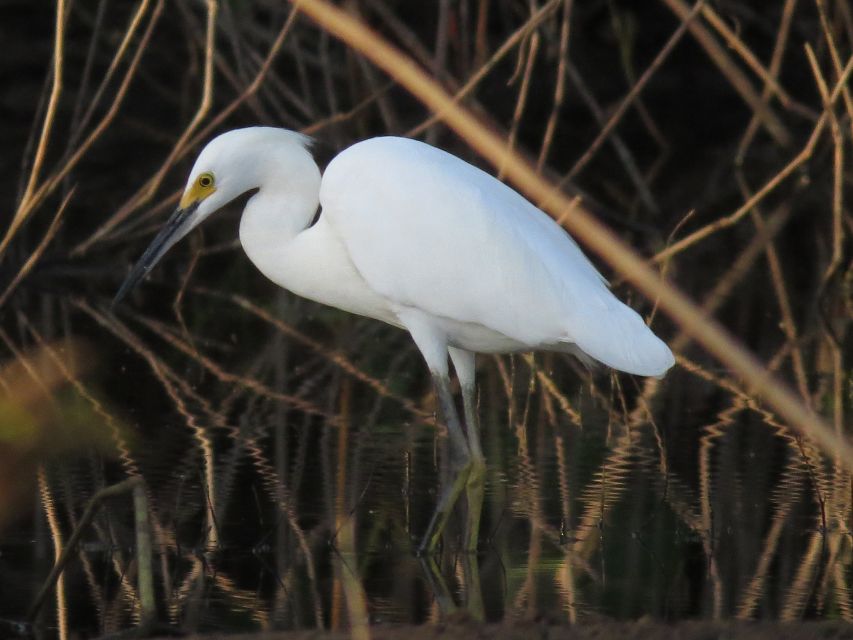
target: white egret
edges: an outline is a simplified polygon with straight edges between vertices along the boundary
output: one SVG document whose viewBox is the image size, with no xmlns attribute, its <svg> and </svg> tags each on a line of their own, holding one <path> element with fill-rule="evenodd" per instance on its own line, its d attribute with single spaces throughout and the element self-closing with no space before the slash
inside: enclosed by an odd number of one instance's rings
<svg viewBox="0 0 853 640">
<path fill-rule="evenodd" d="M 130 273 L 116 296 L 116 303 L 145 276 L 170 247 L 217 210 L 245 192 L 257 190 L 243 210 L 239 234 L 244 251 L 259 270 L 273 282 L 301 296 L 408 330 L 432 374 L 448 429 L 453 480 L 443 488 L 420 550 L 434 548 L 452 508 L 465 488 L 469 510 L 465 548 L 476 549 L 485 470 L 475 404 L 475 352 L 498 353 L 544 349 L 572 353 L 636 375 L 661 376 L 674 364 L 673 354 L 636 313 L 611 294 L 607 283 L 568 234 L 553 220 L 504 183 L 456 157 L 419 141 L 395 137 L 372 138 L 353 145 L 334 158 L 322 176 L 309 150 L 310 139 L 291 131 L 263 126 L 225 132 L 208 143 L 194 164 L 179 206 Z M 463 430 L 450 389 L 448 354 L 460 381 L 466 426 Z M 312 226 L 319 204 L 322 212 Z"/>
</svg>

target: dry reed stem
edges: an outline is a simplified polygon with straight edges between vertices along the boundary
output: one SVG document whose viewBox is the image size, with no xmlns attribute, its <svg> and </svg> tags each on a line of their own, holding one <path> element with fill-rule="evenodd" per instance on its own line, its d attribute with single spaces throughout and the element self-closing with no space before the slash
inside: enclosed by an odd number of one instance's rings
<svg viewBox="0 0 853 640">
<path fill-rule="evenodd" d="M 529 38 L 530 44 L 526 57 L 522 79 L 507 139 L 507 146 L 510 150 L 514 149 L 519 126 L 523 115 L 527 100 L 533 68 L 537 58 L 540 40 L 538 33 L 533 32 Z M 497 179 L 503 180 L 504 167 L 499 167 L 497 174 Z"/>
<path fill-rule="evenodd" d="M 123 59 L 149 5 L 151 0 L 141 0 L 131 19 L 129 24 L 102 80 L 90 102 L 86 112 L 77 125 L 69 140 L 69 149 L 74 146 L 91 119 L 109 82 Z"/>
<path fill-rule="evenodd" d="M 554 580 L 565 604 L 564 608 L 570 624 L 575 624 L 577 620 L 577 609 L 576 604 L 578 599 L 572 560 L 572 551 L 566 544 L 566 550 Z M 558 483 L 562 520 L 564 528 L 569 528 L 572 519 L 571 496 L 567 463 L 565 453 L 566 446 L 564 437 L 554 430 L 554 445 L 557 455 Z"/>
<path fill-rule="evenodd" d="M 719 231 L 734 225 L 747 215 L 751 209 L 759 203 L 786 179 L 811 158 L 818 141 L 828 121 L 828 111 L 824 110 L 803 148 L 785 167 L 771 178 L 740 207 L 730 215 L 718 219 L 701 228 L 656 254 L 651 260 L 656 263 L 665 261 Z M 834 104 L 853 71 L 853 57 L 851 57 L 839 81 L 831 93 L 829 102 L 830 106 Z"/>
<path fill-rule="evenodd" d="M 613 147 L 627 174 L 636 189 L 642 203 L 653 213 L 659 213 L 660 210 L 630 150 L 623 140 L 616 132 L 611 130 L 610 135 L 601 139 L 608 139 Z M 608 123 L 603 110 L 598 103 L 578 70 L 572 63 L 567 63 L 566 73 L 570 76 L 578 91 L 580 98 L 584 101 L 603 131 L 609 127 L 614 126 Z M 537 165 L 537 171 L 541 172 Z"/>
<path fill-rule="evenodd" d="M 140 475 L 138 464 L 134 459 L 128 442 L 123 433 L 123 429 L 118 420 L 87 388 L 82 382 L 73 365 L 69 366 L 67 359 L 62 357 L 44 338 L 26 316 L 18 312 L 18 320 L 31 334 L 35 342 L 50 358 L 56 368 L 81 397 L 88 402 L 96 414 L 103 419 L 111 434 L 122 465 L 126 474 L 131 477 Z"/>
<path fill-rule="evenodd" d="M 829 53 L 831 62 L 836 75 L 840 77 L 843 71 L 843 67 L 840 54 L 833 35 L 833 31 L 829 23 L 829 19 L 826 11 L 825 0 L 814 0 L 817 6 L 821 24 Z M 851 128 L 851 134 L 853 134 L 853 99 L 848 88 L 845 84 L 843 91 L 844 103 L 848 114 L 849 120 L 848 124 Z"/>
<path fill-rule="evenodd" d="M 732 61 L 723 47 L 705 27 L 699 21 L 692 21 L 689 26 L 690 31 L 733 88 L 761 120 L 764 127 L 779 145 L 783 147 L 789 146 L 793 140 L 789 131 L 768 105 L 764 104 L 749 80 L 736 64 Z M 697 3 L 692 9 L 682 0 L 660 0 L 680 19 L 684 21 L 688 15 L 696 10 Z M 769 76 L 764 73 L 765 81 Z"/>
<path fill-rule="evenodd" d="M 789 486 L 780 499 L 780 505 L 776 512 L 754 575 L 745 588 L 737 610 L 737 617 L 742 619 L 749 617 L 763 594 L 766 575 L 778 544 L 784 523 L 793 505 L 793 499 L 798 497 Z M 819 501 L 823 500 L 820 484 L 814 481 L 815 468 L 820 469 L 821 460 L 808 455 L 799 438 L 791 434 L 787 428 L 774 420 L 773 416 L 761 411 L 762 422 L 774 427 L 777 435 L 782 438 L 797 457 L 801 458 Z M 720 421 L 706 428 L 710 434 L 720 435 L 719 427 L 730 424 L 737 412 L 747 408 L 757 410 L 750 398 L 736 394 L 729 409 L 719 412 Z M 709 440 L 707 434 L 701 439 L 700 454 L 700 484 L 703 488 L 702 495 L 706 496 L 709 489 L 706 485 L 710 482 L 710 468 L 707 461 Z M 705 496 L 702 501 L 705 524 L 703 528 L 706 532 L 711 523 L 711 509 L 709 500 Z M 715 376 L 695 366 L 690 369 L 705 380 L 713 381 Z M 792 459 L 786 465 L 786 473 L 793 474 L 798 472 L 792 467 Z M 774 368 L 781 362 L 781 358 L 775 358 Z"/>
<path fill-rule="evenodd" d="M 47 522 L 53 547 L 53 562 L 58 564 L 65 551 L 65 546 L 62 531 L 53 496 L 44 467 L 39 465 L 38 472 L 38 483 L 39 495 Z M 56 626 L 60 638 L 68 638 L 68 608 L 64 572 L 57 577 L 55 584 L 56 590 Z"/>
<path fill-rule="evenodd" d="M 834 112 L 828 87 L 812 48 L 806 43 L 805 49 L 819 91 L 829 118 L 830 128 L 833 144 L 833 179 L 832 202 L 832 252 L 830 262 L 822 276 L 821 289 L 825 286 L 840 266 L 843 259 L 843 245 L 844 233 L 842 221 L 843 215 L 844 153 L 844 139 L 839 121 Z"/>
<path fill-rule="evenodd" d="M 271 500 L 284 515 L 287 522 L 297 539 L 297 545 L 303 556 L 311 585 L 311 591 L 316 628 L 322 628 L 323 618 L 322 602 L 317 589 L 317 583 L 316 566 L 309 541 L 305 531 L 300 525 L 297 511 L 294 507 L 291 492 L 277 471 L 264 456 L 260 454 L 260 449 L 256 448 L 249 453 L 258 454 L 252 456 L 252 461 L 260 477 L 269 480 L 263 484 Z M 289 589 L 287 585 L 293 577 L 292 573 L 295 562 L 289 571 L 289 577 L 284 580 L 285 590 Z M 326 530 L 322 524 L 311 531 Z"/>
<path fill-rule="evenodd" d="M 517 45 L 523 42 L 530 34 L 536 28 L 556 10 L 562 0 L 549 0 L 509 37 L 501 45 L 488 61 L 483 64 L 455 93 L 452 99 L 453 103 L 459 103 L 469 94 L 503 57 Z M 441 113 L 433 113 L 422 123 L 406 132 L 406 137 L 415 137 L 443 118 Z"/>
<path fill-rule="evenodd" d="M 773 250 L 773 240 L 790 218 L 793 210 L 789 203 L 783 202 L 770 216 L 767 222 L 756 223 L 757 232 L 743 250 L 732 262 L 730 267 L 722 276 L 718 278 L 715 286 L 705 298 L 702 304 L 703 311 L 709 315 L 713 315 L 725 301 L 732 291 L 745 277 L 752 268 L 761 254 Z M 677 340 L 672 343 L 679 351 L 683 350 L 683 345 L 679 345 Z"/>
<path fill-rule="evenodd" d="M 712 603 L 712 619 L 719 620 L 722 616 L 723 597 L 722 596 L 723 588 L 713 537 L 715 530 L 712 518 L 711 495 L 711 454 L 715 441 L 724 435 L 724 428 L 733 424 L 736 416 L 743 408 L 737 400 L 732 406 L 719 413 L 717 421 L 701 428 L 702 435 L 699 440 L 699 467 L 698 471 L 699 481 L 699 498 L 701 517 L 701 527 L 699 531 L 703 545 L 703 550 L 708 562 L 708 572 L 711 583 Z"/>
<path fill-rule="evenodd" d="M 325 118 L 316 121 L 306 127 L 300 129 L 300 132 L 306 135 L 314 135 L 319 131 L 330 126 L 343 123 L 363 113 L 365 109 L 378 100 L 380 96 L 385 94 L 395 85 L 394 81 L 389 81 L 376 89 L 370 94 L 350 109 L 344 112 L 335 113 Z"/>
<path fill-rule="evenodd" d="M 20 283 L 29 273 L 36 264 L 58 231 L 66 208 L 74 194 L 74 188 L 72 188 L 65 197 L 61 203 L 54 217 L 44 235 L 38 245 L 30 254 L 25 262 L 17 271 L 15 275 L 0 297 L 0 308 L 2 308 L 9 297 L 15 290 Z"/>
<path fill-rule="evenodd" d="M 815 495 L 822 514 L 824 501 L 824 487 L 829 484 L 822 466 L 822 461 L 815 451 L 796 433 L 792 433 L 788 427 L 778 421 L 774 414 L 758 406 L 754 399 L 741 391 L 729 380 L 721 378 L 712 374 L 697 364 L 690 361 L 683 357 L 679 357 L 679 362 L 683 368 L 697 376 L 730 392 L 734 396 L 733 405 L 736 403 L 757 414 L 763 423 L 775 428 L 776 432 L 779 436 L 784 437 L 786 441 L 801 458 L 810 478 Z M 780 366 L 787 351 L 787 345 L 782 345 L 768 367 L 772 372 Z"/>
<path fill-rule="evenodd" d="M 295 8 L 289 15 L 268 52 L 263 64 L 250 85 L 228 105 L 209 121 L 207 125 L 198 132 L 196 136 L 179 151 L 174 156 L 173 163 L 182 158 L 202 140 L 206 137 L 241 105 L 257 93 L 269 71 L 276 56 L 279 52 L 287 35 L 294 24 L 298 12 Z M 109 233 L 135 211 L 148 187 L 147 183 L 135 193 L 106 221 L 102 224 L 85 240 L 74 247 L 71 252 L 71 256 L 78 256 L 85 252 L 96 243 L 109 237 Z M 160 0 L 159 7 L 164 1 Z"/>
<path fill-rule="evenodd" d="M 51 91 L 32 165 L 25 189 L 18 207 L 0 244 L 0 258 L 4 254 L 14 236 L 29 216 L 32 210 L 30 203 L 33 197 L 33 192 L 45 155 L 62 88 L 62 78 L 64 55 L 65 0 L 57 0 L 56 9 L 55 34 L 53 52 L 53 74 Z"/>
<path fill-rule="evenodd" d="M 207 14 L 204 67 L 201 99 L 193 118 L 184 130 L 160 169 L 147 185 L 148 189 L 142 196 L 142 203 L 151 197 L 159 186 L 166 173 L 171 167 L 186 143 L 207 115 L 212 104 L 213 90 L 213 73 L 215 50 L 216 23 L 218 12 L 218 0 L 206 0 Z"/>
<path fill-rule="evenodd" d="M 829 103 L 829 91 L 811 48 L 807 46 L 807 54 L 822 98 L 829 114 L 833 144 L 832 235 L 832 249 L 830 262 L 823 273 L 819 287 L 820 292 L 818 298 L 822 297 L 831 279 L 843 264 L 843 252 L 844 230 L 842 222 L 844 208 L 843 203 L 844 175 L 844 150 L 845 142 L 839 121 L 835 116 Z M 837 434 L 843 431 L 843 415 L 844 405 L 842 391 L 844 376 L 842 365 L 841 345 L 835 335 L 830 321 L 824 318 L 823 330 L 832 354 L 833 398 L 833 421 Z M 827 39 L 831 41 L 831 34 L 821 5 L 822 18 Z M 845 93 L 848 103 L 848 110 L 850 97 Z"/>
<path fill-rule="evenodd" d="M 682 21 L 656 56 L 612 114 L 595 139 L 567 173 L 557 184 L 555 188 L 561 188 L 573 178 L 578 175 L 604 143 L 655 73 L 669 56 L 676 45 L 682 38 L 704 4 L 704 0 L 698 0 L 693 8 L 683 17 Z M 545 209 L 546 201 L 538 201 L 537 205 Z"/>
<path fill-rule="evenodd" d="M 182 377 L 178 376 L 160 359 L 125 325 L 117 321 L 114 316 L 108 316 L 96 310 L 83 300 L 75 299 L 71 303 L 85 313 L 132 349 L 146 361 L 196 440 L 202 454 L 204 477 L 206 485 L 207 498 L 206 502 L 207 534 L 206 543 L 209 549 L 218 545 L 218 531 L 215 520 L 215 483 L 213 442 L 208 428 L 200 422 L 197 415 L 193 412 L 184 396 L 195 400 L 199 397 Z"/>
<path fill-rule="evenodd" d="M 781 21 L 776 33 L 776 38 L 768 71 L 771 78 L 778 78 L 783 59 L 783 55 L 787 47 L 790 30 L 797 0 L 786 0 L 783 8 Z M 739 166 L 743 164 L 748 149 L 760 125 L 760 120 L 757 113 L 753 113 L 743 137 L 739 144 L 735 159 L 735 165 Z M 761 99 L 765 105 L 769 102 L 772 92 L 769 82 L 765 79 L 765 85 L 762 90 Z"/>
<path fill-rule="evenodd" d="M 780 258 L 771 235 L 764 247 L 765 253 L 769 268 L 772 283 L 782 319 L 781 324 L 782 330 L 791 349 L 791 357 L 798 389 L 805 402 L 811 406 L 811 397 L 809 392 L 805 366 L 802 351 L 798 343 L 798 331 L 789 296 Z M 759 235 L 763 235 L 772 224 L 772 220 L 765 222 L 760 210 L 757 206 L 751 210 L 752 219 Z M 750 196 L 744 177 L 737 178 L 745 197 Z"/>
<path fill-rule="evenodd" d="M 537 378 L 546 397 L 555 400 L 563 412 L 575 426 L 582 428 L 582 420 L 578 411 L 574 409 L 566 396 L 560 392 L 554 380 L 540 367 L 535 366 L 534 358 L 532 354 L 524 354 L 523 357 L 531 371 Z"/>
<path fill-rule="evenodd" d="M 274 327 L 280 332 L 308 347 L 350 375 L 371 387 L 380 396 L 389 398 L 399 403 L 415 416 L 421 419 L 430 419 L 430 413 L 424 411 L 409 399 L 393 392 L 385 383 L 365 372 L 340 352 L 330 350 L 321 343 L 299 331 L 239 294 L 228 294 L 205 288 L 194 288 L 193 292 L 227 301 L 249 312 Z"/>
<path fill-rule="evenodd" d="M 220 567 L 208 576 L 220 594 L 225 597 L 218 601 L 218 606 L 234 611 L 245 609 L 247 603 L 258 603 L 258 591 L 247 588 L 240 588 L 236 583 L 239 578 L 232 578 L 224 574 Z M 270 629 L 270 613 L 262 606 L 252 606 L 247 612 L 259 629 Z"/>
<path fill-rule="evenodd" d="M 618 238 L 584 210 L 576 207 L 574 215 L 565 222 L 578 238 L 620 272 L 650 299 L 660 298 L 660 306 L 708 351 L 745 380 L 747 384 L 799 432 L 814 439 L 826 454 L 839 455 L 847 469 L 853 469 L 853 447 L 842 437 L 830 430 L 820 418 L 811 412 L 784 386 L 773 378 L 760 362 L 717 324 L 704 316 L 700 310 L 676 288 L 662 281 L 648 265 Z M 548 202 L 547 210 L 555 217 L 572 203 L 515 154 L 508 153 L 504 142 L 484 127 L 405 56 L 353 18 L 324 0 L 297 0 L 297 5 L 323 27 L 363 54 L 407 88 L 428 107 L 441 115 L 452 128 L 495 166 L 507 166 L 507 176 L 532 199 Z M 853 70 L 852 58 L 848 70 Z"/>
<path fill-rule="evenodd" d="M 632 434 L 626 433 L 617 437 L 610 447 L 604 460 L 581 496 L 583 507 L 576 530 L 587 533 L 579 537 L 571 546 L 573 553 L 584 559 L 590 558 L 602 540 L 595 533 L 599 530 L 612 506 L 618 502 L 627 489 L 627 484 L 619 481 L 631 464 L 631 459 L 635 452 L 636 442 Z"/>
<path fill-rule="evenodd" d="M 434 67 L 434 58 L 413 30 L 402 20 L 396 14 L 385 0 L 368 0 L 369 7 L 382 21 L 400 42 L 405 49 L 421 64 L 433 72 L 438 72 Z"/>
<path fill-rule="evenodd" d="M 760 600 L 764 596 L 765 587 L 770 569 L 788 520 L 795 505 L 794 498 L 800 499 L 799 492 L 794 491 L 795 487 L 790 487 L 785 499 L 774 513 L 771 524 L 764 538 L 760 555 L 756 563 L 755 570 L 749 581 L 744 587 L 738 600 L 735 612 L 735 618 L 743 620 L 752 618 Z M 788 462 L 784 473 L 788 473 L 793 466 L 793 462 Z"/>
<path fill-rule="evenodd" d="M 21 200 L 19 206 L 3 240 L 0 244 L 0 256 L 4 252 L 8 244 L 20 227 L 33 212 L 56 188 L 85 154 L 94 142 L 112 121 L 115 115 L 138 65 L 142 53 L 146 48 L 150 35 L 164 4 L 164 0 L 159 0 L 145 33 L 140 43 L 135 56 L 116 95 L 110 108 L 99 124 L 87 138 L 53 175 L 45 180 L 37 190 L 30 197 Z M 128 31 L 125 41 L 130 40 Z M 130 28 L 132 29 L 136 21 L 133 21 Z M 141 11 L 136 14 L 141 16 Z"/>
<path fill-rule="evenodd" d="M 568 52 L 570 29 L 570 17 L 573 4 L 573 0 L 564 0 L 563 7 L 563 12 L 560 29 L 560 36 L 555 86 L 551 110 L 547 122 L 536 164 L 537 172 L 541 173 L 546 163 L 553 141 L 558 119 L 565 96 L 566 76 L 566 69 L 568 61 Z"/>
<path fill-rule="evenodd" d="M 36 184 L 41 166 L 44 160 L 63 84 L 62 79 L 64 58 L 66 6 L 65 0 L 57 0 L 56 5 L 55 34 L 53 50 L 53 67 L 51 92 L 49 98 L 29 177 L 18 209 L 6 237 L 0 245 L 0 256 L 4 253 L 14 229 L 24 220 L 19 220 L 21 210 L 25 208 L 25 204 L 31 197 Z"/>
<path fill-rule="evenodd" d="M 815 574 L 818 569 L 824 554 L 825 536 L 821 531 L 813 531 L 810 535 L 807 549 L 791 583 L 784 595 L 783 603 L 780 610 L 780 620 L 785 621 L 793 621 L 801 618 L 807 603 L 808 598 L 812 595 L 812 586 Z"/>
<path fill-rule="evenodd" d="M 212 104 L 213 90 L 213 72 L 215 52 L 215 30 L 218 11 L 218 0 L 206 0 L 207 16 L 203 81 L 200 101 L 196 111 L 190 122 L 183 131 L 160 168 L 150 180 L 146 183 L 142 192 L 138 192 L 138 199 L 131 204 L 133 209 L 146 202 L 153 196 L 168 171 L 180 156 L 190 137 L 207 115 Z"/>
<path fill-rule="evenodd" d="M 789 108 L 793 101 L 786 91 L 779 85 L 776 74 L 765 68 L 752 51 L 726 24 L 714 10 L 714 9 L 706 4 L 702 9 L 702 14 L 705 19 L 726 41 L 726 45 L 737 53 L 764 83 L 764 89 L 768 92 L 768 96 L 775 95 L 783 106 Z M 768 108 L 767 101 L 762 98 L 764 109 Z M 765 110 L 760 110 L 753 113 L 756 117 Z"/>
<path fill-rule="evenodd" d="M 328 422 L 337 426 L 338 420 L 336 416 L 322 410 L 312 403 L 300 397 L 276 391 L 258 380 L 244 376 L 230 373 L 211 359 L 204 355 L 193 346 L 181 340 L 166 329 L 165 325 L 155 320 L 137 315 L 134 319 L 153 332 L 170 345 L 196 362 L 222 382 L 229 384 L 235 384 L 260 396 L 268 397 L 284 403 L 306 414 L 319 416 Z"/>
<path fill-rule="evenodd" d="M 135 54 L 115 95 L 110 107 L 99 123 L 63 165 L 53 173 L 51 177 L 47 178 L 26 203 L 23 215 L 27 216 L 49 196 L 61 183 L 88 151 L 93 144 L 113 121 L 139 65 L 143 53 L 146 49 L 154 28 L 162 12 L 165 0 L 158 0 Z"/>
<path fill-rule="evenodd" d="M 357 523 L 353 514 L 345 509 L 349 434 L 351 419 L 352 378 L 344 378 L 341 383 L 339 411 L 341 418 L 341 427 L 338 432 L 337 451 L 337 466 L 335 500 L 335 543 L 339 556 L 333 594 L 339 594 L 342 588 L 350 627 L 350 633 L 352 640 L 370 640 L 368 602 L 364 587 L 359 575 L 356 541 Z M 337 615 L 341 608 L 339 604 L 331 607 L 333 617 Z M 333 629 L 343 626 L 331 624 Z"/>
<path fill-rule="evenodd" d="M 633 52 L 632 48 L 636 43 L 630 20 L 621 19 L 619 13 L 610 9 L 612 29 L 619 43 L 620 57 L 622 65 L 622 70 L 629 85 L 635 84 L 637 80 L 633 62 Z M 651 137 L 657 144 L 662 153 L 649 170 L 650 175 L 655 171 L 655 165 L 662 164 L 668 154 L 670 146 L 665 136 L 643 102 L 642 98 L 638 97 L 635 102 L 637 114 Z"/>
</svg>

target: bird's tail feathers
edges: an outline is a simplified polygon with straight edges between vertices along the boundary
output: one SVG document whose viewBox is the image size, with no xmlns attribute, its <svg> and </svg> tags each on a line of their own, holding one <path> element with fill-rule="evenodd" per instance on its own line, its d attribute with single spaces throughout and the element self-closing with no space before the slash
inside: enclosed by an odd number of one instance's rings
<svg viewBox="0 0 853 640">
<path fill-rule="evenodd" d="M 674 356 L 666 344 L 652 332 L 636 312 L 617 300 L 613 300 L 605 309 L 600 309 L 593 313 L 591 308 L 587 308 L 586 317 L 573 319 L 570 336 L 565 340 L 588 357 L 615 369 L 638 375 L 661 377 L 674 365 Z"/>
</svg>

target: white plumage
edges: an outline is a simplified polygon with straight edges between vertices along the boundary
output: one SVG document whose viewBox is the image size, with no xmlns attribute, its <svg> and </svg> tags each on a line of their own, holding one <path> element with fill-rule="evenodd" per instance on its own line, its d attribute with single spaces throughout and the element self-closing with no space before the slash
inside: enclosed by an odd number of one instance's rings
<svg viewBox="0 0 853 640">
<path fill-rule="evenodd" d="M 544 349 L 581 353 L 616 369 L 642 375 L 661 376 L 675 363 L 671 351 L 644 323 L 639 315 L 612 295 L 605 280 L 564 230 L 515 191 L 479 169 L 443 151 L 414 140 L 392 137 L 373 138 L 353 145 L 333 159 L 322 178 L 304 136 L 282 129 L 255 127 L 223 133 L 209 143 L 195 162 L 180 206 L 119 290 L 118 300 L 148 272 L 169 247 L 216 210 L 243 193 L 257 188 L 245 207 L 240 226 L 240 240 L 249 258 L 270 280 L 304 297 L 408 329 L 434 375 L 467 491 L 472 491 L 471 467 L 482 461 L 474 411 L 474 352 L 502 352 Z M 423 545 L 433 547 L 449 511 L 464 485 L 457 483 L 445 490 Z M 463 433 L 447 386 L 449 353 L 462 385 L 468 429 Z M 322 213 L 312 226 L 319 203 Z"/>
<path fill-rule="evenodd" d="M 342 242 L 353 265 L 369 287 L 394 306 L 414 307 L 447 326 L 448 321 L 482 328 L 482 335 L 467 336 L 448 329 L 449 344 L 481 352 L 562 348 L 573 343 L 591 357 L 617 369 L 642 375 L 662 375 L 673 363 L 672 354 L 635 313 L 612 295 L 606 282 L 564 230 L 515 191 L 479 169 L 443 151 L 414 140 L 386 137 L 359 142 L 337 156 L 326 170 L 319 192 L 323 215 Z"/>
</svg>

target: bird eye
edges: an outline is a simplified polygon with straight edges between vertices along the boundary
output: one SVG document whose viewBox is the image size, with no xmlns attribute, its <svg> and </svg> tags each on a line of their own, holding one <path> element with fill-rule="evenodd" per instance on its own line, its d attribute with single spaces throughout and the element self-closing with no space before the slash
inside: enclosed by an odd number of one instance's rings
<svg viewBox="0 0 853 640">
<path fill-rule="evenodd" d="M 208 188 L 213 185 L 213 177 L 210 173 L 205 173 L 200 176 L 198 180 L 199 187 Z"/>
</svg>

